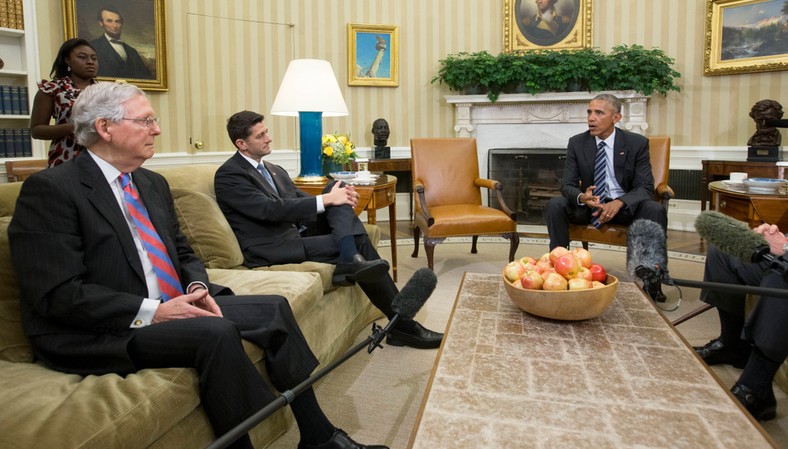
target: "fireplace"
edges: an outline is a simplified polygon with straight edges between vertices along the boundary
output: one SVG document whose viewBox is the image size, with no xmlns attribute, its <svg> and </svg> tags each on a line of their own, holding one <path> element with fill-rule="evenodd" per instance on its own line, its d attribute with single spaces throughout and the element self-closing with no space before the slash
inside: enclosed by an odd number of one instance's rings
<svg viewBox="0 0 788 449">
<path fill-rule="evenodd" d="M 504 187 L 502 193 L 504 201 L 516 214 L 516 220 L 518 224 L 529 225 L 545 225 L 543 214 L 547 202 L 552 198 L 560 195 L 560 183 L 563 173 L 566 148 L 493 148 L 488 151 L 488 179 L 493 179 L 502 183 Z M 493 207 L 501 209 L 494 193 L 489 192 L 488 204 Z"/>
</svg>

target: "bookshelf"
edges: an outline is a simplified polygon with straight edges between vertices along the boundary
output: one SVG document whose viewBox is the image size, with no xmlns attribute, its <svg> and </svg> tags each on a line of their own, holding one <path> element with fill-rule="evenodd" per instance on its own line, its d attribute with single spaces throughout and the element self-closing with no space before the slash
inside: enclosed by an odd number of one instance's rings
<svg viewBox="0 0 788 449">
<path fill-rule="evenodd" d="M 0 58 L 3 62 L 3 66 L 0 70 L 0 130 L 4 130 L 0 137 L 0 161 L 30 158 L 46 158 L 46 142 L 29 139 L 29 123 L 32 100 L 37 90 L 37 83 L 40 79 L 40 69 L 38 55 L 38 44 L 34 0 L 0 0 Z M 14 139 L 31 140 L 29 145 L 14 144 L 16 140 L 8 140 L 9 135 Z"/>
</svg>

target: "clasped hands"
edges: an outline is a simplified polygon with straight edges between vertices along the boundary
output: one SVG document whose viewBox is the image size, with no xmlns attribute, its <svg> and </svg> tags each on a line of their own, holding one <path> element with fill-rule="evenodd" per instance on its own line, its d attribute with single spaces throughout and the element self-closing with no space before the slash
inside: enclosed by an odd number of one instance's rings
<svg viewBox="0 0 788 449">
<path fill-rule="evenodd" d="M 613 219 L 619 211 L 624 205 L 622 201 L 618 200 L 611 201 L 606 203 L 602 203 L 599 197 L 594 195 L 593 190 L 597 187 L 592 185 L 587 188 L 585 192 L 580 194 L 579 201 L 587 206 L 595 209 L 592 215 L 599 218 L 598 219 L 600 223 L 605 223 Z"/>
<path fill-rule="evenodd" d="M 784 255 L 783 248 L 786 243 L 788 243 L 788 239 L 779 229 L 777 225 L 763 223 L 754 229 L 754 232 L 762 235 L 770 246 L 770 253 L 777 255 Z"/>
<path fill-rule="evenodd" d="M 326 206 L 331 205 L 335 206 L 347 204 L 354 208 L 358 205 L 358 201 L 360 196 L 356 191 L 354 186 L 341 182 L 336 182 L 328 193 L 324 194 L 323 199 Z"/>
<path fill-rule="evenodd" d="M 215 301 L 206 289 L 202 287 L 194 288 L 191 293 L 185 294 L 160 303 L 152 320 L 153 323 L 157 323 L 170 320 L 208 316 L 217 317 L 224 316 Z"/>
</svg>

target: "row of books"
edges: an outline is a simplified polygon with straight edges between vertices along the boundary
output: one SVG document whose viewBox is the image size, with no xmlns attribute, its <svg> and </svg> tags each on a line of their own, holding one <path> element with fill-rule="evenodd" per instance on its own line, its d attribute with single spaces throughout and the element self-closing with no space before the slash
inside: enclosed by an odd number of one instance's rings
<svg viewBox="0 0 788 449">
<path fill-rule="evenodd" d="M 0 27 L 24 30 L 23 0 L 0 0 Z"/>
<path fill-rule="evenodd" d="M 26 86 L 0 85 L 0 114 L 7 115 L 29 115 L 28 87 Z"/>
<path fill-rule="evenodd" d="M 32 144 L 29 128 L 15 128 L 11 129 L 0 129 L 0 157 L 32 157 Z"/>
</svg>

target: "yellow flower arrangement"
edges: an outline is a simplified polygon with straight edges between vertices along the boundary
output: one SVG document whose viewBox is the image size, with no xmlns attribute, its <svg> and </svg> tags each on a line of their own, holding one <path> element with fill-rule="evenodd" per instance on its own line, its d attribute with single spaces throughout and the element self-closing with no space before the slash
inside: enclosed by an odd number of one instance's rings
<svg viewBox="0 0 788 449">
<path fill-rule="evenodd" d="M 328 158 L 337 164 L 344 165 L 349 163 L 357 158 L 357 155 L 355 151 L 355 145 L 350 139 L 350 134 L 341 134 L 335 131 L 333 134 L 325 134 L 322 139 L 322 154 L 323 158 Z"/>
</svg>

